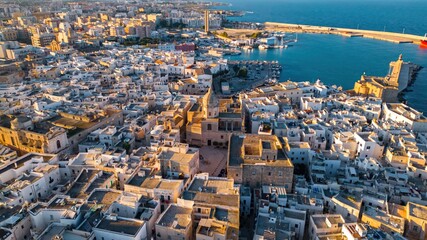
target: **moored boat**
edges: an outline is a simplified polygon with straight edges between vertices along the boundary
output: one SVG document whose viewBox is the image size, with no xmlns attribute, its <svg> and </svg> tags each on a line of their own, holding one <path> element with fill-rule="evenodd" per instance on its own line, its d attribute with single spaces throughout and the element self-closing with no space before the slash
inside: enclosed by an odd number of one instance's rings
<svg viewBox="0 0 427 240">
<path fill-rule="evenodd" d="M 258 48 L 261 50 L 265 50 L 269 48 L 269 46 L 264 44 L 261 45 L 260 44 Z"/>
</svg>

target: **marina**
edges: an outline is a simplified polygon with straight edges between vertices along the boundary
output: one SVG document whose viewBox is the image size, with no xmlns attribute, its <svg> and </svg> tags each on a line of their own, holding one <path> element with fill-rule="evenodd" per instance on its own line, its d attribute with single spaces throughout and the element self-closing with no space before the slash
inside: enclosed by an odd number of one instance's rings
<svg viewBox="0 0 427 240">
<path fill-rule="evenodd" d="M 385 42 L 372 39 L 357 37 L 351 38 L 338 35 L 314 34 L 298 34 L 298 42 L 287 49 L 277 49 L 261 50 L 257 49 L 249 50 L 243 50 L 241 55 L 237 56 L 228 56 L 227 59 L 232 60 L 242 60 L 279 61 L 283 68 L 278 79 L 281 82 L 288 80 L 308 80 L 312 82 L 320 79 L 327 84 L 335 84 L 341 86 L 345 89 L 351 89 L 355 80 L 359 79 L 364 72 L 369 75 L 384 76 L 390 59 L 395 59 L 399 54 L 403 54 L 404 58 L 408 61 L 412 62 L 424 67 L 417 73 L 416 80 L 412 86 L 408 88 L 411 94 L 405 94 L 405 99 L 411 107 L 417 108 L 424 112 L 427 112 L 427 108 L 424 101 L 419 101 L 419 99 L 425 99 L 425 90 L 427 86 L 427 50 L 412 44 L 397 44 L 390 42 Z"/>
</svg>

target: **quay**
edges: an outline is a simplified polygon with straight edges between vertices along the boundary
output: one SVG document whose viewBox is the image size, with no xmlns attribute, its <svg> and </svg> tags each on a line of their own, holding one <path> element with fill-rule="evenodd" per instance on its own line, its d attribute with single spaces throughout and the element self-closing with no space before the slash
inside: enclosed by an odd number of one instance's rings
<svg viewBox="0 0 427 240">
<path fill-rule="evenodd" d="M 329 34 L 333 34 L 340 35 L 348 37 L 362 37 L 397 43 L 407 43 L 420 44 L 420 41 L 424 38 L 421 36 L 408 34 L 389 32 L 381 31 L 365 30 L 345 28 L 340 28 L 323 26 L 319 26 L 296 24 L 281 23 L 271 22 L 265 22 L 265 30 L 272 31 L 281 31 L 297 33 L 306 33 Z"/>
</svg>

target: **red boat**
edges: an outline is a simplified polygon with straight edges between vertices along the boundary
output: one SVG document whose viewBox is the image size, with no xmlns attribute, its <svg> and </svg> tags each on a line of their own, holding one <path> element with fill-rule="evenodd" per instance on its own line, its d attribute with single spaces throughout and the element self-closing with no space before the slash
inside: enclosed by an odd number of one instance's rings
<svg viewBox="0 0 427 240">
<path fill-rule="evenodd" d="M 427 47 L 427 35 L 426 33 L 424 37 L 421 41 L 420 46 L 423 47 Z"/>
</svg>

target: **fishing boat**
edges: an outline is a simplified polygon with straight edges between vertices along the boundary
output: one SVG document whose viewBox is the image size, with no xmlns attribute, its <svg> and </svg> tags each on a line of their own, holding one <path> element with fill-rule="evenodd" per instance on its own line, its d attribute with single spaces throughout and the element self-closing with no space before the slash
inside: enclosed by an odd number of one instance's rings
<svg viewBox="0 0 427 240">
<path fill-rule="evenodd" d="M 245 46 L 244 45 L 243 50 L 252 50 L 253 49 L 252 46 Z"/>
</svg>

